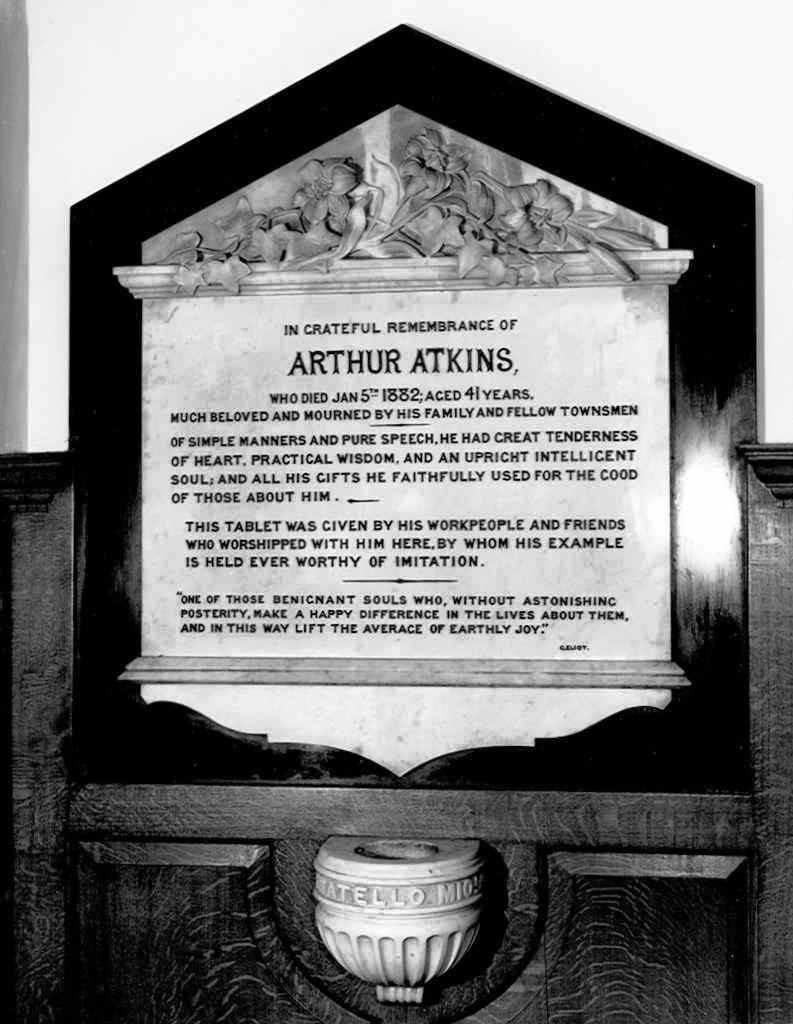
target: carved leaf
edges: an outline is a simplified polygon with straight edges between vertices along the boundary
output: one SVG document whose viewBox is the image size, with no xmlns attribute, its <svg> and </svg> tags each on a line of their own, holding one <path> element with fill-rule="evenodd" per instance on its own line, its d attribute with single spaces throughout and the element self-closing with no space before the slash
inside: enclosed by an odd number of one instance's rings
<svg viewBox="0 0 793 1024">
<path fill-rule="evenodd" d="M 272 267 L 277 268 L 287 256 L 290 248 L 290 240 L 294 233 L 285 224 L 276 224 L 269 230 L 258 228 L 254 230 L 249 241 L 240 254 L 247 260 L 263 261 Z"/>
<path fill-rule="evenodd" d="M 218 220 L 217 225 L 224 233 L 224 242 L 223 247 L 225 251 L 231 251 L 238 247 L 266 218 L 262 215 L 254 214 L 246 197 L 241 196 L 233 212 L 225 218 Z"/>
<path fill-rule="evenodd" d="M 321 246 L 327 249 L 335 248 L 339 243 L 340 235 L 331 231 L 324 223 L 319 223 L 312 226 L 305 234 L 305 238 L 314 245 Z"/>
<path fill-rule="evenodd" d="M 473 179 L 481 185 L 488 187 L 493 195 L 497 196 L 504 202 L 509 202 L 509 195 L 511 187 L 484 171 L 478 171 L 473 175 Z"/>
<path fill-rule="evenodd" d="M 427 208 L 411 222 L 409 230 L 412 237 L 416 239 L 423 254 L 429 256 L 435 255 L 445 247 L 456 250 L 465 245 L 465 238 L 463 234 L 464 218 L 457 213 L 451 213 L 438 206 L 432 205 Z"/>
<path fill-rule="evenodd" d="M 350 211 L 350 203 L 347 195 L 337 195 L 331 194 L 327 197 L 328 213 L 328 222 L 331 229 L 339 234 L 343 232 L 346 221 Z"/>
<path fill-rule="evenodd" d="M 304 265 L 320 256 L 325 257 L 338 240 L 338 237 L 326 232 L 335 240 L 330 244 L 325 237 L 318 237 L 320 233 L 313 230 L 308 233 L 293 232 L 290 236 L 286 262 L 294 262 Z"/>
<path fill-rule="evenodd" d="M 533 258 L 531 261 L 523 264 L 518 271 L 518 276 L 521 283 L 528 285 L 535 285 L 539 284 L 539 275 L 537 266 Z"/>
<path fill-rule="evenodd" d="M 497 286 L 504 282 L 507 272 L 507 266 L 500 257 L 492 255 L 485 255 L 481 261 L 481 264 L 487 272 L 488 283 L 492 286 Z"/>
<path fill-rule="evenodd" d="M 403 200 L 403 193 L 401 181 L 397 170 L 390 162 L 382 160 L 372 154 L 370 158 L 369 172 L 367 176 L 372 185 L 379 189 L 382 195 L 379 211 L 372 216 L 381 219 L 386 223 L 390 223 Z"/>
<path fill-rule="evenodd" d="M 178 234 L 174 240 L 175 244 L 175 248 L 169 253 L 164 262 L 169 263 L 178 262 L 183 264 L 194 261 L 197 255 L 197 251 L 201 247 L 202 241 L 202 236 L 197 230 Z"/>
<path fill-rule="evenodd" d="M 365 243 L 358 248 L 370 252 L 375 258 L 389 258 L 412 257 L 424 255 L 419 245 L 412 240 L 402 236 L 396 236 L 381 242 L 374 241 L 370 243 Z"/>
<path fill-rule="evenodd" d="M 458 278 L 465 278 L 469 273 L 481 263 L 485 255 L 478 241 L 469 235 L 464 244 L 458 251 L 457 256 L 457 260 Z"/>
<path fill-rule="evenodd" d="M 239 294 L 240 280 L 251 273 L 250 269 L 238 256 L 232 256 L 224 261 L 210 261 L 205 264 L 204 279 L 207 284 L 218 284 L 231 293 Z"/>
<path fill-rule="evenodd" d="M 271 226 L 279 224 L 283 224 L 295 231 L 302 230 L 300 209 L 295 207 L 284 209 L 276 206 L 271 212 L 269 216 L 269 222 Z"/>
<path fill-rule="evenodd" d="M 506 270 L 506 274 L 503 282 L 510 287 L 517 287 L 520 279 L 520 273 L 518 268 L 514 266 L 508 266 Z"/>
<path fill-rule="evenodd" d="M 595 228 L 607 222 L 611 219 L 612 215 L 603 211 L 582 209 L 575 211 L 571 218 L 571 220 L 577 223 L 591 228 Z"/>
<path fill-rule="evenodd" d="M 427 184 L 422 174 L 414 174 L 406 179 L 405 190 L 405 195 L 406 199 L 414 197 L 425 190 Z"/>
<path fill-rule="evenodd" d="M 558 257 L 552 257 L 548 255 L 544 255 L 537 259 L 536 267 L 537 273 L 537 284 L 548 286 L 553 286 L 558 284 L 558 273 L 564 266 L 564 261 Z"/>
<path fill-rule="evenodd" d="M 469 195 L 469 202 L 472 212 L 483 221 L 487 221 L 494 215 L 496 207 L 495 197 L 492 191 L 481 179 L 475 178 L 471 183 Z"/>
<path fill-rule="evenodd" d="M 355 249 L 367 226 L 367 217 L 366 210 L 367 196 L 357 198 L 348 215 L 338 250 L 334 255 L 336 259 L 342 259 Z"/>
<path fill-rule="evenodd" d="M 174 275 L 174 281 L 176 284 L 179 292 L 193 295 L 196 291 L 204 282 L 202 264 L 194 264 L 192 265 L 181 265 Z"/>
<path fill-rule="evenodd" d="M 446 217 L 441 232 L 441 241 L 443 246 L 456 250 L 465 244 L 465 238 L 463 232 L 464 220 L 461 216 L 452 214 Z"/>
<path fill-rule="evenodd" d="M 571 218 L 567 225 L 568 239 L 572 240 L 582 246 L 582 248 L 586 248 L 590 242 L 595 240 L 596 236 L 590 229 L 584 227 L 580 227 L 573 223 Z"/>
<path fill-rule="evenodd" d="M 383 190 L 376 186 L 366 183 L 365 188 L 365 195 L 367 211 L 367 225 L 363 236 L 371 234 L 378 227 L 383 227 L 384 223 L 381 216 L 382 207 L 384 202 L 384 197 Z"/>
<path fill-rule="evenodd" d="M 452 214 L 444 217 L 433 233 L 425 238 L 425 251 L 427 255 L 435 255 L 445 247 L 456 250 L 465 245 L 465 238 L 462 232 L 462 228 L 464 223 L 463 218 L 456 214 Z"/>
<path fill-rule="evenodd" d="M 417 242 L 423 254 L 429 255 L 435 252 L 441 245 L 435 245 L 436 238 L 443 222 L 444 217 L 442 209 L 434 204 L 424 208 L 421 213 L 414 217 L 406 228 L 406 232 Z"/>
<path fill-rule="evenodd" d="M 605 247 L 596 242 L 587 242 L 587 250 L 593 255 L 620 280 L 627 282 L 636 280 L 636 276 L 629 266 L 613 252 Z"/>
<path fill-rule="evenodd" d="M 425 199 L 435 199 L 439 197 L 451 187 L 453 180 L 453 176 L 445 172 L 439 171 L 425 171 L 426 193 L 423 197 Z"/>
<path fill-rule="evenodd" d="M 544 225 L 542 230 L 543 236 L 543 244 L 551 248 L 560 248 L 567 244 L 568 238 L 568 232 L 565 225 L 556 226 L 550 225 Z"/>
<path fill-rule="evenodd" d="M 442 198 L 443 209 L 448 212 L 457 214 L 462 217 L 466 217 L 470 216 L 472 211 L 469 206 L 468 198 L 465 194 L 458 192 L 452 192 L 445 194 Z"/>
</svg>

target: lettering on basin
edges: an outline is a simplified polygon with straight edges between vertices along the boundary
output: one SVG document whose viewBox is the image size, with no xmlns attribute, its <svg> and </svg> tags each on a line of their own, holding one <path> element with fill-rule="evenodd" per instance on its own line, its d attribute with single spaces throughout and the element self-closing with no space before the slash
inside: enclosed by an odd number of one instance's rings
<svg viewBox="0 0 793 1024">
<path fill-rule="evenodd" d="M 384 884 L 372 885 L 354 885 L 343 883 L 318 873 L 316 878 L 315 895 L 336 903 L 353 906 L 386 909 L 416 909 L 424 907 L 442 907 L 467 904 L 482 893 L 483 873 L 477 873 L 461 879 L 435 882 L 430 884 L 401 886 Z"/>
</svg>

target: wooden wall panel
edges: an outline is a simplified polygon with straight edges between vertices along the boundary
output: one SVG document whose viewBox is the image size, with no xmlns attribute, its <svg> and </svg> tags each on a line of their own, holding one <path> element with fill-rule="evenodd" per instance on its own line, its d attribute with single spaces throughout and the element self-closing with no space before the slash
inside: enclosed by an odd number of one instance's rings
<svg viewBox="0 0 793 1024">
<path fill-rule="evenodd" d="M 278 990 L 260 958 L 248 926 L 243 868 L 236 865 L 249 858 L 249 850 L 231 851 L 228 847 L 205 856 L 203 850 L 181 845 L 170 851 L 138 844 L 115 850 L 110 846 L 90 845 L 79 851 L 79 1018 L 82 1024 L 205 1024 L 211 1020 L 229 1024 L 249 1024 L 253 1021 L 301 1021 L 289 999 Z M 228 853 L 231 866 L 218 866 L 223 853 Z"/>
<path fill-rule="evenodd" d="M 549 969 L 547 996 L 549 1024 L 602 1024 L 606 1021 L 622 1024 L 747 1024 L 746 968 L 747 964 L 748 872 L 744 859 L 736 857 L 688 857 L 657 855 L 563 854 L 550 857 L 548 944 L 555 958 Z M 567 902 L 572 906 L 567 919 L 560 918 L 559 908 Z M 737 911 L 743 923 L 743 930 L 733 927 Z"/>
<path fill-rule="evenodd" d="M 269 849 L 242 845 L 88 841 L 79 844 L 79 965 L 80 1019 L 88 1024 L 194 1024 L 211 1019 L 247 1024 L 250 1020 L 355 1024 L 371 1019 L 397 1024 L 405 1020 L 405 1007 L 378 1005 L 372 988 L 345 974 L 326 952 L 314 928 L 311 863 L 319 843 L 285 842 L 273 859 Z M 490 863 L 496 899 L 479 951 L 462 971 L 428 993 L 427 1004 L 417 1010 L 423 1024 L 457 1019 L 478 1005 L 488 1004 L 488 1021 L 512 1020 L 514 1006 L 544 1005 L 542 957 L 534 964 L 539 920 L 536 849 L 508 847 L 497 853 L 491 850 Z M 514 990 L 492 1008 L 489 1003 L 517 980 Z"/>
<path fill-rule="evenodd" d="M 62 1021 L 66 1006 L 66 867 L 65 840 L 69 778 L 69 741 L 71 702 L 72 554 L 72 501 L 66 456 L 0 456 L 0 570 L 3 697 L 9 731 L 11 762 L 10 926 L 12 951 L 9 960 L 14 987 L 16 1021 L 43 1024 Z"/>
<path fill-rule="evenodd" d="M 757 960 L 758 1018 L 765 1024 L 789 1024 L 793 1019 L 793 500 L 793 446 L 758 446 L 750 459 L 771 490 L 760 483 L 751 469 L 748 474 L 750 508 L 749 535 L 749 601 L 751 736 L 757 853 L 757 916 L 759 955 Z"/>
<path fill-rule="evenodd" d="M 793 819 L 793 580 L 793 511 L 750 477 L 751 714 L 755 793 L 674 794 L 446 791 L 243 785 L 150 785 L 92 784 L 77 787 L 71 808 L 71 501 L 62 460 L 41 458 L 33 478 L 12 470 L 0 492 L 3 503 L 2 651 L 13 758 L 13 942 L 7 946 L 17 992 L 16 1022 L 51 1021 L 197 1024 L 206 1020 L 351 1023 L 369 1017 L 397 1022 L 400 1013 L 365 1004 L 343 1008 L 354 982 L 325 980 L 302 926 L 309 927 L 310 897 L 289 874 L 290 856 L 301 858 L 304 884 L 312 849 L 329 833 L 433 834 L 488 836 L 512 873 L 513 892 L 529 893 L 528 864 L 539 864 L 539 898 L 522 902 L 524 919 L 500 951 L 511 962 L 492 991 L 472 976 L 459 979 L 469 1001 L 440 1000 L 411 1017 L 422 1024 L 456 1017 L 480 1024 L 589 1024 L 598 1021 L 691 1024 L 788 1024 L 793 1018 L 793 928 L 791 826 Z M 251 880 L 270 841 L 276 846 L 275 942 L 267 957 L 251 918 Z M 81 946 L 71 944 L 67 918 L 67 822 L 75 838 Z M 745 981 L 757 972 L 756 1006 Z M 756 869 L 756 889 L 749 895 L 749 865 Z M 539 939 L 529 925 L 533 913 L 539 913 Z"/>
<path fill-rule="evenodd" d="M 253 1024 L 360 1024 L 367 1022 L 433 1024 L 460 1020 L 480 1024 L 746 1024 L 747 862 L 739 856 L 569 852 L 541 855 L 533 845 L 508 844 L 490 851 L 491 878 L 504 885 L 500 927 L 487 929 L 479 953 L 428 992 L 425 1006 L 378 1005 L 369 987 L 344 974 L 326 953 L 314 931 L 311 864 L 318 842 L 289 841 L 261 847 L 250 845 L 95 841 L 79 843 L 79 962 L 80 1020 L 86 1024 Z"/>
<path fill-rule="evenodd" d="M 468 837 L 536 842 L 546 846 L 618 847 L 640 849 L 674 849 L 707 852 L 745 850 L 752 837 L 752 806 L 749 794 L 648 793 L 607 793 L 457 790 L 439 793 L 432 790 L 252 785 L 159 785 L 89 784 L 78 791 L 71 807 L 71 826 L 77 833 L 102 833 L 109 836 L 142 835 L 170 838 L 254 840 L 262 838 L 299 838 L 339 834 L 354 835 Z"/>
</svg>

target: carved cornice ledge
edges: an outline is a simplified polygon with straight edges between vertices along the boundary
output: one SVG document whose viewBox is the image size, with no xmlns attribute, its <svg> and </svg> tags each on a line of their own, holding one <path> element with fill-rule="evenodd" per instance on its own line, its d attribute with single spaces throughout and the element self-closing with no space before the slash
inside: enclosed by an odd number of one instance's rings
<svg viewBox="0 0 793 1024">
<path fill-rule="evenodd" d="M 45 511 L 57 490 L 68 481 L 70 474 L 71 457 L 69 453 L 51 453 L 0 454 L 0 511 L 8 510 L 15 513 Z"/>
<path fill-rule="evenodd" d="M 240 295 L 340 292 L 436 291 L 494 289 L 486 271 L 478 267 L 460 278 L 456 259 L 449 257 L 343 260 L 336 263 L 329 269 L 307 268 L 279 271 L 261 264 L 252 265 L 249 273 L 238 282 Z M 498 286 L 525 289 L 625 285 L 673 285 L 685 272 L 694 254 L 688 250 L 625 250 L 617 254 L 632 273 L 632 280 L 618 277 L 586 251 L 554 253 L 556 260 L 553 276 L 540 281 Z M 177 264 L 115 267 L 113 272 L 137 299 L 154 299 L 176 297 L 184 298 L 228 295 L 229 291 L 217 284 L 199 286 L 192 294 L 181 287 L 177 278 L 180 268 Z"/>
<path fill-rule="evenodd" d="M 777 500 L 793 500 L 793 443 L 776 443 L 772 444 L 744 444 L 739 447 L 740 452 L 752 467 L 757 477 L 771 492 Z"/>
</svg>

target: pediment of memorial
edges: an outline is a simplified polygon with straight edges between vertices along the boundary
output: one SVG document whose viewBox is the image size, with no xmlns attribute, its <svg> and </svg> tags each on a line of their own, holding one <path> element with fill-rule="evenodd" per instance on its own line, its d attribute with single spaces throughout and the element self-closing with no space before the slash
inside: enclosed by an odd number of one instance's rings
<svg viewBox="0 0 793 1024">
<path fill-rule="evenodd" d="M 691 253 L 667 249 L 667 227 L 540 168 L 397 105 L 146 240 L 142 248 L 142 267 L 117 269 L 121 281 L 139 298 L 193 294 L 364 290 L 546 287 L 630 283 L 672 284 L 686 268 Z"/>
</svg>

